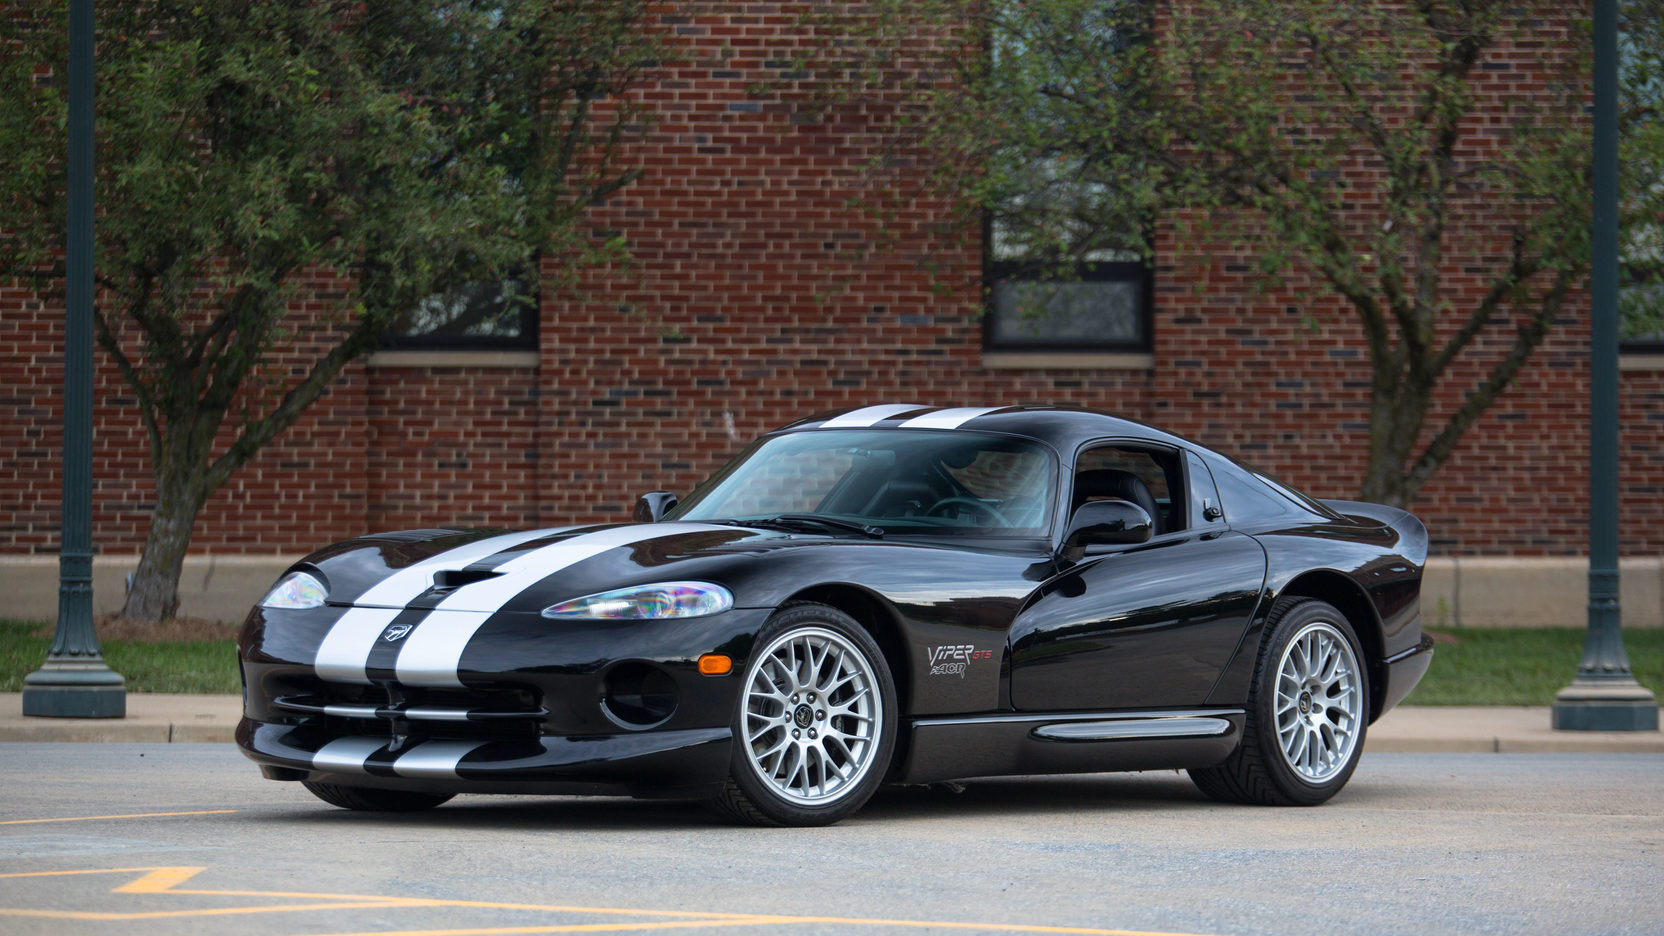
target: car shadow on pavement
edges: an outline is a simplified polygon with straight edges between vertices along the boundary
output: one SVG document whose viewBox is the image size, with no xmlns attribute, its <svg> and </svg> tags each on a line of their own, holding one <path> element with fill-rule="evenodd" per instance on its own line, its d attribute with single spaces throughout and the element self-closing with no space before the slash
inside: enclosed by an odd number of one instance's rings
<svg viewBox="0 0 1664 936">
<path fill-rule="evenodd" d="M 1217 806 L 1202 795 L 1184 774 L 1173 771 L 1155 771 L 1140 773 L 1124 773 L 977 779 L 959 784 L 932 784 L 928 786 L 894 786 L 882 788 L 858 815 L 888 819 L 931 818 L 948 815 L 1032 815 L 1076 812 L 1085 809 L 1122 812 L 1152 810 L 1184 810 Z"/>
<path fill-rule="evenodd" d="M 981 779 L 960 784 L 882 787 L 848 823 L 875 820 L 887 822 L 980 816 L 1017 816 L 1080 812 L 1087 809 L 1108 812 L 1163 810 L 1187 811 L 1220 807 L 1203 796 L 1182 773 L 1166 771 L 1135 774 L 1106 774 Z M 365 824 L 420 828 L 618 831 L 636 829 L 709 829 L 733 824 L 695 802 L 628 799 L 623 797 L 501 796 L 463 796 L 427 813 L 361 813 L 300 800 L 299 808 L 245 813 L 246 821 L 352 826 Z"/>
</svg>

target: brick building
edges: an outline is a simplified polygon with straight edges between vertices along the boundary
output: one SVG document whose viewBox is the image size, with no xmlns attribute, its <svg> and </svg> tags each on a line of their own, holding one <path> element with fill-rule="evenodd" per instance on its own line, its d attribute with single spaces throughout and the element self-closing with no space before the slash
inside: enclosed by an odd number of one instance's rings
<svg viewBox="0 0 1664 936">
<path fill-rule="evenodd" d="M 1175 257 L 1172 231 L 1158 231 L 1148 316 L 1132 349 L 985 348 L 979 237 L 936 249 L 934 276 L 905 251 L 865 256 L 849 249 L 872 235 L 871 223 L 844 207 L 875 144 L 860 110 L 803 123 L 788 82 L 758 93 L 788 67 L 793 16 L 764 3 L 710 16 L 662 15 L 663 24 L 690 53 L 642 90 L 660 117 L 635 145 L 646 174 L 596 213 L 596 227 L 626 234 L 637 264 L 632 274 L 594 273 L 585 302 L 546 296 L 521 348 L 395 348 L 350 366 L 325 398 L 217 493 L 198 517 L 184 586 L 185 613 L 211 613 L 201 597 L 242 576 L 256 593 L 290 556 L 365 530 L 450 524 L 520 527 L 626 519 L 636 493 L 657 488 L 685 491 L 756 434 L 815 410 L 869 402 L 1081 404 L 1156 424 L 1256 464 L 1319 496 L 1354 496 L 1363 478 L 1367 440 L 1368 356 L 1358 323 L 1335 301 L 1256 291 L 1243 256 Z M 1579 295 L 1515 384 L 1475 426 L 1414 504 L 1442 558 L 1428 589 L 1464 624 L 1542 616 L 1541 597 L 1464 613 L 1459 575 L 1466 564 L 1471 602 L 1478 582 L 1555 582 L 1562 623 L 1580 625 L 1587 511 L 1588 297 Z M 12 614 L 47 618 L 54 607 L 63 312 L 14 285 L 0 285 L 0 575 L 26 597 Z M 1624 354 L 1620 378 L 1626 622 L 1664 623 L 1664 355 L 1636 350 Z M 145 432 L 116 370 L 100 355 L 96 389 L 94 525 L 100 609 L 119 602 L 119 577 L 143 543 L 152 495 Z M 1447 413 L 1512 335 L 1503 332 L 1444 383 L 1438 409 Z M 1531 56 L 1498 50 L 1488 93 L 1529 92 Z M 922 199 L 909 207 L 921 237 L 946 213 L 946 205 Z"/>
</svg>

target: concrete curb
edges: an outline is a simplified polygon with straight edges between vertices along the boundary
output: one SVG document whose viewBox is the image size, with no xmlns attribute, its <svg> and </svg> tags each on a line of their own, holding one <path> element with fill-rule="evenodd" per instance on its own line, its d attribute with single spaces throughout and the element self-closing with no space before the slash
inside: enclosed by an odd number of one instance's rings
<svg viewBox="0 0 1664 936">
<path fill-rule="evenodd" d="M 235 728 L 241 716 L 241 696 L 213 695 L 130 693 L 127 697 L 127 717 L 119 719 L 84 719 L 23 716 L 21 693 L 0 693 L 0 742 L 36 741 L 59 742 L 208 742 L 227 743 L 233 740 Z"/>
<path fill-rule="evenodd" d="M 1365 747 L 1369 753 L 1664 753 L 1664 732 L 1580 732 L 1552 730 L 1550 707 L 1406 707 L 1395 709 L 1370 728 Z M 130 693 L 127 698 L 128 716 L 122 719 L 71 719 L 22 716 L 20 693 L 0 693 L 0 742 L 36 741 L 101 742 L 231 742 L 242 711 L 239 695 L 205 695 Z"/>
<path fill-rule="evenodd" d="M 1379 753 L 1664 753 L 1664 732 L 1610 732 L 1556 731 L 1551 727 L 1552 711 L 1550 707 L 1469 706 L 1463 707 L 1404 706 L 1390 712 L 1369 729 L 1365 751 Z"/>
</svg>

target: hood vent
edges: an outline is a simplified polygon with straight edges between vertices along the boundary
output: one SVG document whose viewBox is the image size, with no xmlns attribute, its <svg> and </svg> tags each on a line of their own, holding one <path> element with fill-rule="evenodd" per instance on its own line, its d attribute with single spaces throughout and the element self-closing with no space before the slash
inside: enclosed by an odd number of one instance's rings
<svg viewBox="0 0 1664 936">
<path fill-rule="evenodd" d="M 442 570 L 435 573 L 434 578 L 434 588 L 442 590 L 449 590 L 497 577 L 503 573 L 487 569 L 461 569 L 459 570 Z"/>
</svg>

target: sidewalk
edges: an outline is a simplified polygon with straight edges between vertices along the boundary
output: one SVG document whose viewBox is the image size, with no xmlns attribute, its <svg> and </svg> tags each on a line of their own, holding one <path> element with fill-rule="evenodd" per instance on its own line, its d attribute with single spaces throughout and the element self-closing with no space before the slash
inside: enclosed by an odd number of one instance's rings
<svg viewBox="0 0 1664 936">
<path fill-rule="evenodd" d="M 1370 728 L 1366 743 L 1368 752 L 1496 753 L 1664 753 L 1664 732 L 1557 732 L 1551 729 L 1549 707 L 1399 707 Z M 241 711 L 239 696 L 131 693 L 127 697 L 126 719 L 79 719 L 26 717 L 21 714 L 21 693 L 0 693 L 0 742 L 33 741 L 223 742 L 230 742 Z"/>
</svg>

